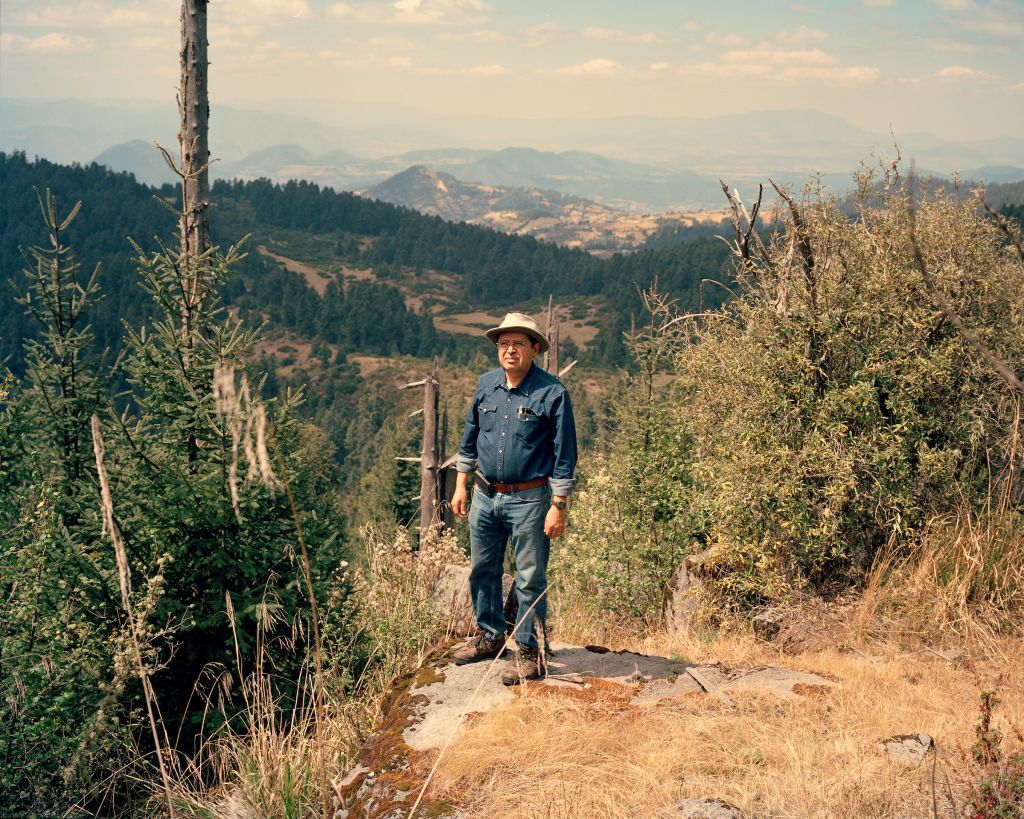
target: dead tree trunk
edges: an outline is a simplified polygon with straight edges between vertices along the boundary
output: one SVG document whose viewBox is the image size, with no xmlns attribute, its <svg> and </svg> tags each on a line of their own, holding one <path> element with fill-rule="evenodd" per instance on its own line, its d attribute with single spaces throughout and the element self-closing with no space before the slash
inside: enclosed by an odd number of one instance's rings
<svg viewBox="0 0 1024 819">
<path fill-rule="evenodd" d="M 557 309 L 553 304 L 553 296 L 549 294 L 549 299 L 547 321 L 547 336 L 549 343 L 549 349 L 545 354 L 544 367 L 549 373 L 558 376 L 559 372 L 559 321 Z"/>
<path fill-rule="evenodd" d="M 437 473 L 437 449 L 438 415 L 439 404 L 438 399 L 438 364 L 435 356 L 431 375 L 425 380 L 423 412 L 424 425 L 421 458 L 421 506 L 420 539 L 421 545 L 437 517 L 439 501 Z"/>
<path fill-rule="evenodd" d="M 420 463 L 421 479 L 421 503 L 420 540 L 421 544 L 438 515 L 441 497 L 439 490 L 437 452 L 439 393 L 438 364 L 435 356 L 432 374 L 423 379 L 402 385 L 401 390 L 422 386 L 424 390 L 422 408 L 415 411 L 410 415 L 423 415 L 424 427 L 420 457 L 402 457 L 398 460 Z"/>
<path fill-rule="evenodd" d="M 196 315 L 208 286 L 206 271 L 211 244 L 209 216 L 209 154 L 208 131 L 209 116 L 208 81 L 207 0 L 183 0 L 181 11 L 181 83 L 178 97 L 180 120 L 179 141 L 181 153 L 182 194 L 181 233 L 181 248 L 185 269 L 183 273 L 182 326 L 186 369 L 190 363 L 190 352 L 194 346 Z"/>
<path fill-rule="evenodd" d="M 560 334 L 560 325 L 556 314 L 553 334 L 549 336 L 550 350 L 550 363 L 549 372 L 555 376 L 559 376 L 559 356 Z"/>
</svg>

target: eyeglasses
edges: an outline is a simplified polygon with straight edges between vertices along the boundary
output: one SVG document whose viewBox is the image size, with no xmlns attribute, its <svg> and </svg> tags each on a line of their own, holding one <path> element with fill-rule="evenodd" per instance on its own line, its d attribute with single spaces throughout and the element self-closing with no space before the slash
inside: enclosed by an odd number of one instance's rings
<svg viewBox="0 0 1024 819">
<path fill-rule="evenodd" d="M 502 340 L 497 342 L 497 347 L 502 350 L 506 350 L 511 347 L 517 350 L 521 350 L 529 346 L 529 342 L 521 340 Z"/>
</svg>

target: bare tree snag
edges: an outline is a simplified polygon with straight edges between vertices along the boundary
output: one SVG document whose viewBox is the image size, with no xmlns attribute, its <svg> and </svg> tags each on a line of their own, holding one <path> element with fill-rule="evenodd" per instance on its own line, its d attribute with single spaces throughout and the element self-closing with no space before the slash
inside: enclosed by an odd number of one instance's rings
<svg viewBox="0 0 1024 819">
<path fill-rule="evenodd" d="M 435 356 L 431 374 L 426 378 L 402 385 L 401 389 L 423 386 L 423 407 L 410 415 L 423 414 L 424 425 L 421 452 L 420 457 L 400 457 L 396 460 L 408 462 L 419 462 L 421 475 L 420 534 L 420 544 L 438 518 L 441 496 L 439 490 L 437 454 L 439 407 L 439 391 L 438 362 Z"/>
<path fill-rule="evenodd" d="M 549 293 L 549 299 L 547 317 L 547 324 L 546 329 L 547 337 L 550 343 L 552 336 L 554 320 L 553 301 L 553 295 Z M 544 353 L 544 369 L 549 372 L 554 371 L 551 365 L 551 351 L 549 345 L 549 350 Z"/>
<path fill-rule="evenodd" d="M 209 214 L 210 203 L 208 170 L 209 162 L 208 124 L 209 120 L 208 81 L 207 0 L 182 0 L 181 15 L 181 82 L 178 96 L 180 127 L 178 135 L 181 153 L 182 203 L 180 232 L 183 261 L 182 336 L 185 348 L 185 367 L 190 366 L 190 352 L 194 345 L 195 318 L 208 286 L 206 271 L 211 244 Z"/>
<path fill-rule="evenodd" d="M 438 362 L 435 356 L 431 375 L 425 382 L 423 412 L 424 420 L 423 441 L 421 459 L 421 509 L 420 538 L 421 544 L 437 518 L 439 502 L 437 474 L 437 444 L 439 403 L 438 398 Z"/>
<path fill-rule="evenodd" d="M 557 376 L 559 369 L 560 326 L 556 314 L 553 337 L 549 337 L 550 349 L 550 365 L 549 372 Z"/>
<path fill-rule="evenodd" d="M 736 238 L 734 247 L 735 253 L 740 259 L 744 272 L 756 278 L 760 264 L 766 264 L 770 256 L 756 228 L 756 221 L 762 204 L 763 194 L 763 185 L 759 185 L 758 198 L 749 214 L 738 195 L 732 192 L 723 180 L 719 180 L 724 194 L 730 206 L 732 224 Z"/>
<path fill-rule="evenodd" d="M 790 210 L 796 234 L 796 245 L 804 264 L 805 274 L 808 278 L 809 292 L 812 304 L 816 306 L 816 289 L 814 279 L 816 262 L 807 227 L 798 207 L 792 197 L 776 183 L 772 180 L 768 180 L 781 198 L 786 202 Z"/>
<path fill-rule="evenodd" d="M 810 311 L 808 330 L 809 357 L 814 370 L 815 388 L 816 395 L 820 398 L 824 395 L 827 377 L 822 365 L 823 357 L 817 323 L 818 317 L 818 298 L 817 288 L 818 268 L 808 228 L 799 207 L 791 196 L 773 180 L 769 180 L 776 192 L 788 205 L 792 219 L 794 232 L 793 244 L 802 261 Z M 788 301 L 788 293 L 784 292 L 782 281 L 785 277 L 784 273 L 780 278 L 780 286 L 779 299 Z"/>
<path fill-rule="evenodd" d="M 183 0 L 181 16 L 181 84 L 178 97 L 180 120 L 179 139 L 183 173 L 183 215 L 182 250 L 198 258 L 204 255 L 210 248 L 208 165 L 209 160 L 208 126 L 209 122 L 207 12 L 208 0 Z"/>
<path fill-rule="evenodd" d="M 547 337 L 549 344 L 549 348 L 544 355 L 544 369 L 550 373 L 557 376 L 559 372 L 559 346 L 560 336 L 558 310 L 553 304 L 553 296 L 549 294 L 549 299 L 547 319 Z"/>
</svg>

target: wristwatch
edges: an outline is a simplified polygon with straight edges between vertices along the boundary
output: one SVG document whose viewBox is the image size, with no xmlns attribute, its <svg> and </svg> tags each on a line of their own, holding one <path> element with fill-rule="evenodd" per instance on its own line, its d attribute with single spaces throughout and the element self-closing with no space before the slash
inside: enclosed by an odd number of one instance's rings
<svg viewBox="0 0 1024 819">
<path fill-rule="evenodd" d="M 552 507 L 561 511 L 565 511 L 567 508 L 567 501 L 552 500 Z"/>
</svg>

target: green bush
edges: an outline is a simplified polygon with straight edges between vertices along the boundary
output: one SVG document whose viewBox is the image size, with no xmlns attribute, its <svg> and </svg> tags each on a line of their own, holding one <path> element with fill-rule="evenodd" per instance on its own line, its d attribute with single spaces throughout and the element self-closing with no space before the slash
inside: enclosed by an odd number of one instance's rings
<svg viewBox="0 0 1024 819">
<path fill-rule="evenodd" d="M 878 207 L 867 207 L 867 184 L 853 216 L 829 199 L 817 198 L 794 208 L 795 217 L 760 253 L 740 262 L 742 293 L 719 314 L 671 324 L 679 388 L 677 420 L 692 437 L 693 513 L 710 522 L 704 536 L 716 549 L 711 564 L 712 584 L 728 603 L 743 607 L 765 602 L 798 588 L 826 589 L 860 578 L 881 548 L 911 545 L 932 516 L 948 512 L 964 497 L 980 504 L 989 495 L 990 479 L 1008 471 L 1014 410 L 1007 387 L 935 305 L 911 253 L 911 203 L 906 192 L 892 184 Z M 927 270 L 967 325 L 1005 362 L 1024 358 L 1022 267 L 995 224 L 941 192 L 929 195 L 916 207 L 916 232 Z"/>
</svg>

